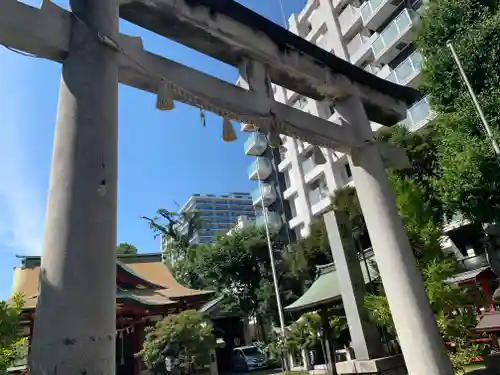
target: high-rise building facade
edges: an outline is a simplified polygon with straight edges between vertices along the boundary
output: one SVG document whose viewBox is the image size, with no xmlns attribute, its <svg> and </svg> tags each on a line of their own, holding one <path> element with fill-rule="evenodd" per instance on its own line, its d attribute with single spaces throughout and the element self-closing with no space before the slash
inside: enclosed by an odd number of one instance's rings
<svg viewBox="0 0 500 375">
<path fill-rule="evenodd" d="M 422 82 L 420 73 L 422 57 L 414 45 L 415 30 L 421 18 L 419 12 L 423 1 L 379 0 L 308 0 L 300 14 L 292 14 L 289 20 L 289 27 L 291 32 L 373 74 L 401 85 L 416 87 Z M 330 204 L 330 196 L 336 189 L 352 183 L 352 178 L 346 155 L 326 149 L 322 150 L 326 160 L 325 164 L 315 165 L 312 145 L 289 137 L 282 136 L 281 160 L 278 166 L 278 172 L 284 176 L 283 199 L 287 201 L 290 215 L 286 218 L 289 230 L 299 237 L 307 236 L 310 222 L 326 211 Z M 325 101 L 319 102 L 273 84 L 273 92 L 275 100 L 334 122 L 340 122 L 332 102 Z M 408 109 L 407 117 L 402 123 L 412 131 L 420 129 L 432 117 L 426 97 L 421 100 Z M 255 145 L 262 136 L 257 133 L 251 133 L 248 143 Z M 242 124 L 242 131 L 254 131 L 253 127 L 247 124 Z M 372 122 L 372 129 L 377 130 L 381 125 Z M 266 163 L 258 159 L 254 163 Z"/>
<path fill-rule="evenodd" d="M 255 211 L 250 193 L 244 193 L 236 192 L 232 193 L 219 195 L 207 194 L 206 195 L 196 194 L 192 195 L 181 209 L 182 213 L 197 213 L 201 220 L 201 228 L 196 231 L 190 241 L 192 244 L 211 243 L 217 233 L 226 233 L 238 223 L 238 217 L 245 216 L 248 218 L 255 218 Z M 180 226 L 180 231 L 187 230 L 187 223 Z"/>
</svg>

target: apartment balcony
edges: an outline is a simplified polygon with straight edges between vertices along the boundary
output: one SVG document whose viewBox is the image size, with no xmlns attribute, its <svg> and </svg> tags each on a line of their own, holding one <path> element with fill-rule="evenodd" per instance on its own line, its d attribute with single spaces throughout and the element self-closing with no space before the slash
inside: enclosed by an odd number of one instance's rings
<svg viewBox="0 0 500 375">
<path fill-rule="evenodd" d="M 362 24 L 360 9 L 349 4 L 340 14 L 338 18 L 342 35 L 346 38 L 348 38 L 353 35 L 356 30 L 359 29 Z"/>
<path fill-rule="evenodd" d="M 374 75 L 378 75 L 379 71 L 380 73 L 380 68 L 377 66 L 372 64 L 368 64 L 362 69 Z"/>
<path fill-rule="evenodd" d="M 324 15 L 316 8 L 312 13 L 310 19 L 310 25 L 311 25 L 305 38 L 307 40 L 316 45 L 317 40 L 327 31 L 326 22 Z"/>
<path fill-rule="evenodd" d="M 420 73 L 423 59 L 422 55 L 417 51 L 415 51 L 406 59 L 400 64 L 388 75 L 386 79 L 398 84 L 405 86 L 409 86 L 415 88 L 419 86 L 421 82 L 421 77 Z"/>
<path fill-rule="evenodd" d="M 371 30 L 375 30 L 379 28 L 387 19 L 390 15 L 397 7 L 400 2 L 399 0 L 368 0 L 360 6 L 360 11 L 363 23 L 365 27 Z"/>
<path fill-rule="evenodd" d="M 249 166 L 248 171 L 248 175 L 250 180 L 261 180 L 261 181 L 266 179 L 271 175 L 272 171 L 272 165 L 270 159 L 262 157 L 257 157 L 255 161 Z"/>
<path fill-rule="evenodd" d="M 344 4 L 349 3 L 349 0 L 331 0 L 332 4 L 334 10 L 339 10 Z"/>
<path fill-rule="evenodd" d="M 382 63 L 388 63 L 396 57 L 407 45 L 411 43 L 414 38 L 413 34 L 414 26 L 418 24 L 419 20 L 419 16 L 415 11 L 408 9 L 404 9 L 379 35 L 372 45 L 375 61 Z"/>
<path fill-rule="evenodd" d="M 254 206 L 261 205 L 261 199 L 263 196 L 263 201 L 265 206 L 269 206 L 276 201 L 277 197 L 276 191 L 273 185 L 264 183 L 252 192 L 252 200 Z"/>
<path fill-rule="evenodd" d="M 410 108 L 407 113 L 407 118 L 400 123 L 405 126 L 411 131 L 415 131 L 421 128 L 426 125 L 429 121 L 433 119 L 435 115 L 431 110 L 426 96 Z"/>
<path fill-rule="evenodd" d="M 280 230 L 283 224 L 280 215 L 276 212 L 267 210 L 267 216 L 269 229 L 276 231 Z M 259 227 L 264 227 L 266 223 L 265 222 L 265 218 L 264 214 L 262 214 L 256 217 L 256 226 Z"/>
<path fill-rule="evenodd" d="M 360 35 L 360 34 L 355 35 L 353 39 L 347 44 L 347 48 L 350 58 L 350 62 L 354 65 L 360 66 L 363 62 L 370 58 L 372 60 L 374 56 L 373 54 L 372 43 L 378 38 L 378 34 L 374 33 L 373 35 L 369 37 Z"/>
<path fill-rule="evenodd" d="M 249 124 L 245 123 L 241 123 L 240 131 L 241 130 L 243 132 L 254 132 L 258 130 L 258 128 L 254 125 Z"/>
<path fill-rule="evenodd" d="M 301 215 L 297 215 L 288 222 L 289 229 L 291 229 L 291 230 L 297 227 L 303 223 L 304 221 Z"/>
<path fill-rule="evenodd" d="M 244 145 L 244 150 L 246 155 L 255 156 L 260 156 L 266 151 L 268 143 L 267 142 L 267 138 L 263 133 L 253 132 L 246 141 Z"/>
<path fill-rule="evenodd" d="M 315 9 L 317 9 L 319 5 L 319 1 L 317 0 L 308 0 L 302 10 L 297 16 L 297 20 L 299 24 L 305 21 L 310 18 L 311 14 L 313 13 Z"/>
</svg>

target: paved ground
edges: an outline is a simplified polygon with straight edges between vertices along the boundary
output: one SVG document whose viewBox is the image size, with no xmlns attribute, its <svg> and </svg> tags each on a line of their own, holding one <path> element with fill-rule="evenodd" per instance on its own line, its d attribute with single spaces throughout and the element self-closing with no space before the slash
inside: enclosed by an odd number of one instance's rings
<svg viewBox="0 0 500 375">
<path fill-rule="evenodd" d="M 230 372 L 226 372 L 220 375 L 274 375 L 283 374 L 283 370 L 280 368 L 276 368 L 278 369 L 273 369 L 259 370 L 248 372 L 236 372 L 232 371 Z"/>
</svg>

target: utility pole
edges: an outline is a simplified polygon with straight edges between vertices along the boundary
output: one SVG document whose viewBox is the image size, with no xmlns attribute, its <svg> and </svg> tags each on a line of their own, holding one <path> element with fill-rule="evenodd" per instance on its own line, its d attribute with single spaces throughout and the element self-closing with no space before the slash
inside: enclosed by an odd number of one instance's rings
<svg viewBox="0 0 500 375">
<path fill-rule="evenodd" d="M 29 365 L 30 375 L 62 374 L 67 375 L 104 375 L 115 374 L 116 299 L 116 260 L 117 192 L 117 140 L 118 74 L 117 52 L 100 41 L 99 35 L 116 40 L 118 36 L 118 2 L 111 0 L 71 0 L 70 5 L 73 12 L 69 52 L 63 63 L 56 124 L 41 267 L 40 286 Z"/>
<path fill-rule="evenodd" d="M 471 85 L 466 75 L 459 58 L 455 51 L 453 46 L 451 42 L 447 42 L 447 46 L 450 50 L 460 72 L 462 78 L 468 90 L 470 95 L 479 117 L 486 131 L 487 135 L 491 142 L 495 153 L 497 158 L 500 163 L 500 148 L 493 135 L 493 134 L 475 94 Z"/>
</svg>

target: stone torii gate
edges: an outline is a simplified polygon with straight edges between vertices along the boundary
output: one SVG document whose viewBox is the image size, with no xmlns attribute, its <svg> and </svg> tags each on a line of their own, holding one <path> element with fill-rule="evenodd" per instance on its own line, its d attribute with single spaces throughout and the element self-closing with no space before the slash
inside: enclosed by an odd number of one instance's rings
<svg viewBox="0 0 500 375">
<path fill-rule="evenodd" d="M 118 82 L 206 109 L 233 120 L 256 124 L 263 133 L 278 133 L 300 138 L 313 144 L 339 150 L 350 155 L 353 176 L 409 374 L 414 375 L 452 375 L 452 370 L 425 294 L 423 283 L 385 175 L 379 145 L 375 144 L 369 120 L 391 126 L 404 118 L 407 104 L 417 99 L 416 91 L 384 81 L 320 49 L 231 0 L 123 0 L 120 4 L 113 0 L 70 0 L 71 13 L 44 0 L 40 9 L 12 0 L 0 0 L 0 44 L 63 64 L 46 219 L 39 298 L 29 372 L 36 375 L 109 375 L 115 372 L 115 253 L 117 202 L 117 105 Z M 118 34 L 118 16 L 237 67 L 246 66 L 247 89 L 238 87 L 144 50 L 140 39 Z M 342 120 L 341 126 L 276 102 L 262 91 L 271 82 L 317 100 L 335 100 L 335 107 Z"/>
</svg>

